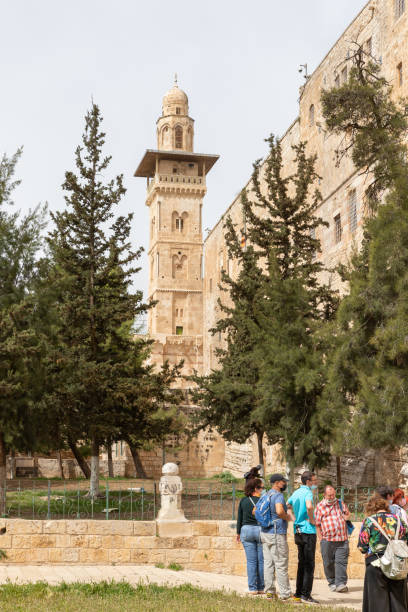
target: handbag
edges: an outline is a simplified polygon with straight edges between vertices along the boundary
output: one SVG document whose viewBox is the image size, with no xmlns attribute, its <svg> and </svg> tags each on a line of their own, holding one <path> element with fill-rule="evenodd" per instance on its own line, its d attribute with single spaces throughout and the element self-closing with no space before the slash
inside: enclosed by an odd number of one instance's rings
<svg viewBox="0 0 408 612">
<path fill-rule="evenodd" d="M 351 536 L 355 528 L 355 527 L 351 520 L 346 520 L 345 523 L 346 521 L 347 532 L 349 536 Z M 339 503 L 340 507 L 342 513 L 343 511 L 343 507 L 342 502 L 343 501 L 339 500 Z"/>
</svg>

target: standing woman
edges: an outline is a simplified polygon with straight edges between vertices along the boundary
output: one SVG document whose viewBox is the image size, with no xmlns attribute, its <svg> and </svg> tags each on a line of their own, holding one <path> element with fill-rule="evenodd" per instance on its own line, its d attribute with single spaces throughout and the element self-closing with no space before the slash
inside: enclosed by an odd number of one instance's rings
<svg viewBox="0 0 408 612">
<path fill-rule="evenodd" d="M 241 541 L 245 551 L 247 563 L 248 588 L 251 595 L 264 594 L 264 565 L 262 544 L 260 540 L 260 529 L 253 514 L 255 506 L 263 492 L 264 486 L 260 478 L 255 478 L 251 480 L 248 480 L 245 486 L 245 497 L 241 499 L 238 510 L 237 529 L 237 541 Z"/>
<path fill-rule="evenodd" d="M 380 557 L 384 554 L 388 541 L 371 520 L 374 519 L 391 540 L 395 538 L 398 522 L 397 517 L 390 511 L 388 502 L 376 494 L 368 500 L 365 510 L 366 517 L 362 525 L 359 537 L 358 546 L 365 557 L 366 569 L 365 573 L 362 612 L 407 612 L 407 580 L 393 580 L 384 575 L 380 566 Z M 408 534 L 407 528 L 401 520 L 398 539 L 408 539 Z"/>
<path fill-rule="evenodd" d="M 407 502 L 403 489 L 398 488 L 394 490 L 392 503 L 390 507 L 391 512 L 396 515 L 399 516 L 404 525 L 408 527 L 408 518 L 406 510 Z"/>
</svg>

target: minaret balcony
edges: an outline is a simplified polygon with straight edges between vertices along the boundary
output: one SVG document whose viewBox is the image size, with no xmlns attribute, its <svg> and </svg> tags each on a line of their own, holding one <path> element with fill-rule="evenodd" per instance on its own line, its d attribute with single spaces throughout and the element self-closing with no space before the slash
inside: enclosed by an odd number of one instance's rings
<svg viewBox="0 0 408 612">
<path fill-rule="evenodd" d="M 159 173 L 154 176 L 149 182 L 147 189 L 147 194 L 149 195 L 156 189 L 167 191 L 188 192 L 192 192 L 197 193 L 206 190 L 206 180 L 205 176 L 193 176 L 173 174 L 163 174 Z"/>
</svg>

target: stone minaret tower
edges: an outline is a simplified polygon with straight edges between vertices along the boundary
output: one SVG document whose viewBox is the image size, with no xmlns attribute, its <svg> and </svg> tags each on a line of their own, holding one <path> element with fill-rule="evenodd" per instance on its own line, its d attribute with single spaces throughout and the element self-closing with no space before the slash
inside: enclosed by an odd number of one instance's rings
<svg viewBox="0 0 408 612">
<path fill-rule="evenodd" d="M 189 374 L 195 369 L 201 372 L 202 360 L 203 287 L 203 269 L 202 210 L 203 197 L 206 193 L 206 175 L 217 160 L 219 156 L 194 153 L 194 121 L 189 115 L 187 95 L 179 88 L 176 82 L 163 98 L 162 114 L 157 121 L 157 149 L 147 150 L 134 175 L 147 177 L 147 192 L 146 201 L 150 214 L 149 273 L 149 297 L 159 302 L 149 315 L 148 326 L 149 334 L 156 340 L 152 356 L 154 362 L 161 363 L 167 359 L 173 363 L 181 359 L 185 360 L 184 374 Z"/>
</svg>

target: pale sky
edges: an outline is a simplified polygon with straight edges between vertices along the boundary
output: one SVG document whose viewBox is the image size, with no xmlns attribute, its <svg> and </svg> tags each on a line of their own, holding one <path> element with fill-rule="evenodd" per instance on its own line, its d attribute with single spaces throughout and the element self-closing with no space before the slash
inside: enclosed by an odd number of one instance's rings
<svg viewBox="0 0 408 612">
<path fill-rule="evenodd" d="M 52 210 L 64 207 L 62 185 L 65 170 L 74 169 L 74 148 L 80 143 L 85 113 L 93 99 L 100 106 L 104 119 L 103 128 L 107 132 L 106 153 L 113 156 L 111 172 L 124 174 L 127 191 L 119 212 L 135 211 L 132 235 L 135 245 L 148 247 L 148 210 L 145 206 L 145 179 L 134 178 L 133 174 L 146 148 L 156 148 L 155 121 L 161 113 L 162 96 L 172 86 L 174 72 L 178 73 L 180 86 L 189 96 L 190 114 L 195 120 L 195 152 L 220 154 L 220 159 L 208 176 L 208 193 L 204 201 L 203 228 L 212 227 L 250 176 L 253 161 L 267 152 L 263 139 L 272 132 L 281 136 L 298 113 L 298 89 L 303 80 L 298 70 L 300 64 L 308 63 L 309 72 L 313 71 L 336 40 L 365 4 L 366 0 L 256 0 L 208 0 L 201 2 L 182 0 L 68 0 L 3 0 L 0 44 L 1 74 L 0 153 L 12 154 L 22 144 L 25 152 L 16 172 L 23 182 L 15 194 L 16 207 L 25 211 L 46 200 Z M 148 270 L 145 254 L 142 262 L 143 270 L 136 279 L 136 285 L 146 291 Z"/>
</svg>

